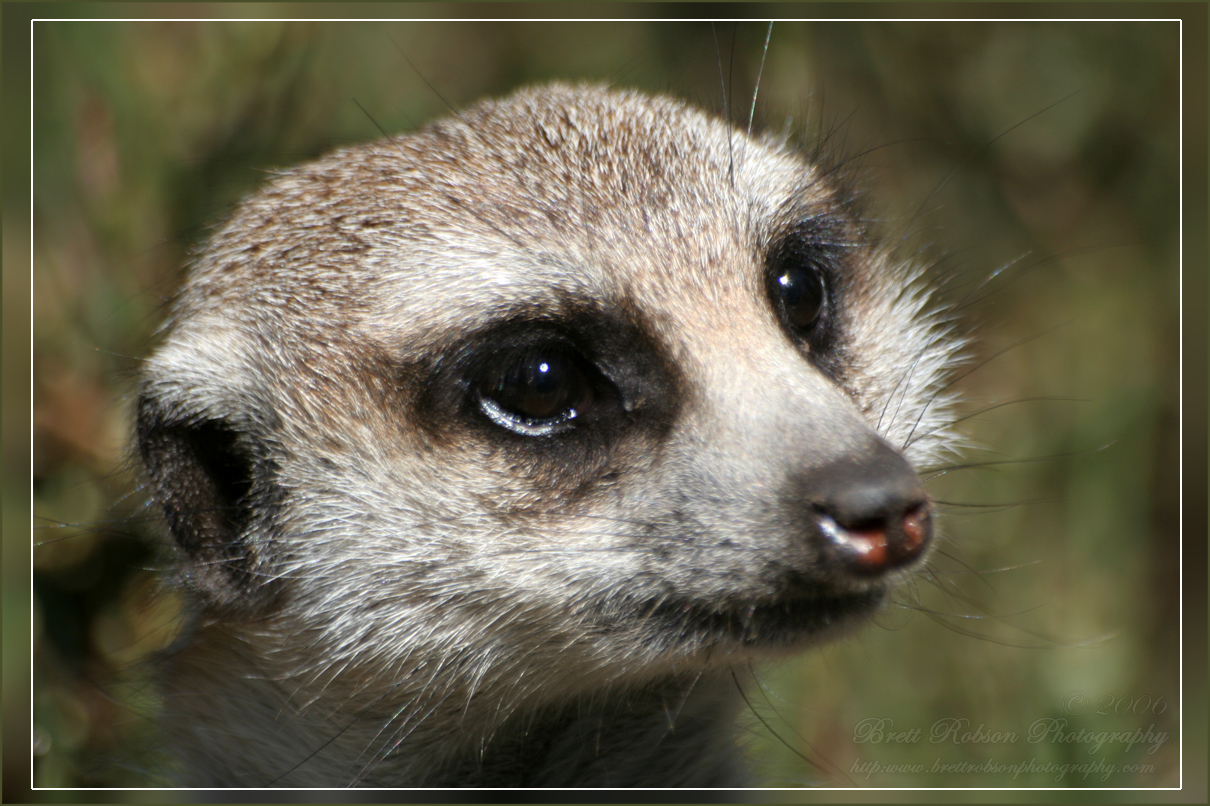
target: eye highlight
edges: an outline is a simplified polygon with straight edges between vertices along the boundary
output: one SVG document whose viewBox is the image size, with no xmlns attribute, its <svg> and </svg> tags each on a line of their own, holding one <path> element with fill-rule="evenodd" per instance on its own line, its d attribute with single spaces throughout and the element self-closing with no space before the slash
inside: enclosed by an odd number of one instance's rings
<svg viewBox="0 0 1210 806">
<path fill-rule="evenodd" d="M 535 345 L 500 354 L 485 374 L 477 389 L 479 409 L 494 423 L 516 433 L 528 436 L 544 436 L 565 431 L 592 409 L 596 397 L 592 378 L 595 372 L 581 357 L 558 345 Z"/>
<path fill-rule="evenodd" d="M 825 316 L 828 298 L 824 272 L 815 262 L 800 255 L 793 254 L 777 260 L 770 274 L 770 293 L 776 309 L 787 326 L 797 331 L 801 335 L 809 335 Z"/>
</svg>

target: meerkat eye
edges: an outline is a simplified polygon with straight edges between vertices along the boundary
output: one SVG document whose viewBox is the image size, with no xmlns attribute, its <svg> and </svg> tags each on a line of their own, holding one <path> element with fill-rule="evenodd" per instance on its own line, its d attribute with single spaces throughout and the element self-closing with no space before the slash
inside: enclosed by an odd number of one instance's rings
<svg viewBox="0 0 1210 806">
<path fill-rule="evenodd" d="M 825 311 L 827 296 L 823 272 L 813 263 L 795 256 L 791 259 L 779 261 L 771 274 L 771 294 L 786 324 L 804 334 L 808 333 L 819 323 Z"/>
<path fill-rule="evenodd" d="M 482 412 L 498 425 L 526 436 L 544 436 L 566 430 L 591 409 L 595 398 L 590 369 L 584 360 L 561 347 L 535 346 L 504 354 L 494 363 L 479 386 L 479 405 Z"/>
</svg>

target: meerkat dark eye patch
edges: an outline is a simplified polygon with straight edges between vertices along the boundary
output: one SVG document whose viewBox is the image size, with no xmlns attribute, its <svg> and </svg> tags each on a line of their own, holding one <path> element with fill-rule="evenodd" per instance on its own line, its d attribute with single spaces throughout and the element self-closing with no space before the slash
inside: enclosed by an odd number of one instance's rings
<svg viewBox="0 0 1210 806">
<path fill-rule="evenodd" d="M 513 451 L 513 459 L 565 469 L 579 463 L 587 472 L 619 445 L 660 439 L 670 428 L 680 407 L 682 386 L 677 366 L 667 355 L 656 327 L 626 298 L 608 303 L 570 296 L 553 304 L 545 300 L 502 311 L 496 322 L 447 342 L 436 340 L 420 368 L 419 394 L 412 400 L 410 421 L 433 442 L 455 446 L 468 437 L 494 450 Z"/>
</svg>

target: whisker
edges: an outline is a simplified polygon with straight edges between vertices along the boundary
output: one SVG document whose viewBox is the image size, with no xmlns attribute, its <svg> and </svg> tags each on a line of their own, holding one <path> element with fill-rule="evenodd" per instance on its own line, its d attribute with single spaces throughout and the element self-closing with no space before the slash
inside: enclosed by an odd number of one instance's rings
<svg viewBox="0 0 1210 806">
<path fill-rule="evenodd" d="M 767 28 L 765 40 L 761 53 L 761 59 L 759 65 L 753 93 L 747 130 L 747 134 L 750 138 L 751 135 L 758 95 L 759 95 L 760 83 L 769 47 L 774 22 L 770 21 Z"/>
</svg>

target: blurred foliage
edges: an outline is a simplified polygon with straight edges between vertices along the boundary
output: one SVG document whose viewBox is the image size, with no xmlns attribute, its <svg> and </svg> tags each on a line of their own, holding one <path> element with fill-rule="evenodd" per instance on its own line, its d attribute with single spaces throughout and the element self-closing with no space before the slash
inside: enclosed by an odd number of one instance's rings
<svg viewBox="0 0 1210 806">
<path fill-rule="evenodd" d="M 939 558 L 872 627 L 850 640 L 758 672 L 747 744 L 761 785 L 1069 787 L 1176 785 L 1179 756 L 1177 530 L 1178 44 L 1173 23 L 778 23 L 773 29 L 754 113 L 758 124 L 853 157 L 881 230 L 933 269 L 973 325 L 970 372 L 961 380 L 973 449 L 929 484 L 945 513 Z M 269 172 L 347 144 L 410 128 L 478 98 L 549 78 L 584 79 L 672 92 L 746 123 L 766 32 L 765 24 L 527 23 L 46 22 L 34 27 L 34 739 L 37 786 L 144 786 L 155 781 L 147 716 L 155 706 L 140 659 L 170 641 L 179 619 L 176 603 L 153 583 L 158 533 L 124 461 L 133 374 L 190 250 Z M 1027 741 L 1031 722 L 1063 717 L 1068 729 L 1169 731 L 1161 748 Z M 940 770 L 935 764 L 982 763 L 1116 763 L 1115 774 Z M 965 731 L 1016 732 L 1017 741 L 929 742 L 929 729 L 942 718 L 967 719 Z M 892 720 L 894 731 L 922 730 L 915 743 L 857 743 L 856 727 L 868 718 Z M 921 765 L 908 773 L 887 771 L 891 764 Z M 1151 765 L 1132 774 L 1122 764 Z"/>
</svg>

